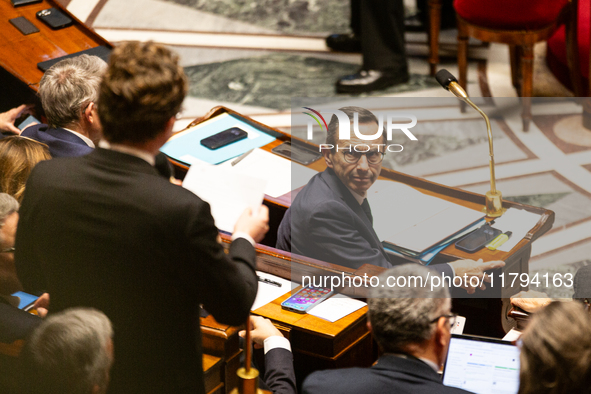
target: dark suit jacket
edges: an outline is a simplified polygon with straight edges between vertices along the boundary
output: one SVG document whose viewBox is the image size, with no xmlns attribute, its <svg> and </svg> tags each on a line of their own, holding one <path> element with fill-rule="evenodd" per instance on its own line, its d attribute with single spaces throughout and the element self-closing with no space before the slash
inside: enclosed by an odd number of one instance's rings
<svg viewBox="0 0 591 394">
<path fill-rule="evenodd" d="M 389 394 L 393 393 L 400 394 L 433 394 L 437 393 L 450 394 L 469 393 L 461 389 L 444 386 L 439 375 L 427 364 L 417 359 L 403 358 L 391 355 L 384 355 L 378 359 L 378 363 L 370 368 L 354 368 L 320 371 L 315 372 L 307 377 L 303 383 L 302 394 L 328 394 L 332 393 L 345 394 L 360 394 L 364 393 L 379 394 Z"/>
<path fill-rule="evenodd" d="M 363 211 L 360 205 L 347 188 L 339 179 L 332 169 L 328 169 L 314 176 L 295 198 L 279 226 L 277 248 L 301 255 L 356 269 L 365 264 L 387 267 L 406 262 L 401 259 L 392 258 L 386 253 L 367 216 Z M 439 272 L 444 272 L 448 276 L 452 276 L 453 271 L 449 265 L 441 264 L 430 267 Z M 373 215 L 380 214 L 373 211 Z"/>
<path fill-rule="evenodd" d="M 15 341 L 20 339 L 24 339 L 43 321 L 40 317 L 21 310 L 4 302 L 5 301 L 0 297 L 0 343 L 11 344 Z"/>
<path fill-rule="evenodd" d="M 293 355 L 291 351 L 281 348 L 275 348 L 268 351 L 265 355 L 265 372 L 260 386 L 263 389 L 272 391 L 275 394 L 297 394 L 295 375 L 293 363 Z"/>
<path fill-rule="evenodd" d="M 43 123 L 39 125 L 33 125 L 27 128 L 22 132 L 22 136 L 28 137 L 46 144 L 49 148 L 50 153 L 53 158 L 66 157 L 74 157 L 83 156 L 91 153 L 94 149 L 87 145 L 81 138 L 70 132 L 62 128 L 51 128 Z M 173 175 L 173 168 L 167 158 L 163 153 L 159 153 L 156 157 L 155 167 L 161 175 L 168 179 Z"/>
<path fill-rule="evenodd" d="M 579 268 L 574 277 L 573 282 L 574 292 L 573 299 L 591 299 L 591 266 L 590 265 Z"/>
<path fill-rule="evenodd" d="M 201 349 L 198 308 L 200 303 L 221 323 L 236 325 L 243 323 L 256 296 L 255 250 L 246 239 L 238 239 L 231 244 L 228 256 L 216 241 L 218 233 L 208 205 L 192 193 L 159 176 L 156 170 L 140 158 L 114 151 L 98 148 L 86 156 L 45 161 L 35 167 L 29 179 L 21 210 L 16 242 L 16 269 L 25 289 L 41 289 L 51 294 L 51 313 L 75 306 L 89 306 L 103 311 L 113 322 L 115 333 L 115 361 L 111 375 L 110 393 L 203 393 Z"/>
<path fill-rule="evenodd" d="M 62 128 L 51 128 L 45 124 L 38 124 L 27 127 L 21 135 L 38 141 L 46 144 L 49 148 L 51 156 L 55 158 L 60 157 L 74 157 L 86 155 L 93 151 L 93 148 L 89 147 L 81 138 L 70 132 Z"/>
</svg>

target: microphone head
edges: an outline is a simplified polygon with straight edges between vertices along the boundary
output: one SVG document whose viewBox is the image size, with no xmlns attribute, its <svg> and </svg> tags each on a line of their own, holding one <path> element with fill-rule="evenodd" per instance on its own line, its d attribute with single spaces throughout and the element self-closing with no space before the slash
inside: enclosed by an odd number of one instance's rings
<svg viewBox="0 0 591 394">
<path fill-rule="evenodd" d="M 456 78 L 447 70 L 446 69 L 442 69 L 437 72 L 435 77 L 438 82 L 444 89 L 449 90 L 449 86 L 451 82 L 458 82 Z"/>
</svg>

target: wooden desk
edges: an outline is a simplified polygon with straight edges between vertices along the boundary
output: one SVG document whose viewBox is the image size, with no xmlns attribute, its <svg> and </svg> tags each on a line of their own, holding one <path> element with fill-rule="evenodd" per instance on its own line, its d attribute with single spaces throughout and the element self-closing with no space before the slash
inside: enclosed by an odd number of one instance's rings
<svg viewBox="0 0 591 394">
<path fill-rule="evenodd" d="M 203 366 L 204 380 L 205 392 L 208 394 L 221 394 L 225 392 L 225 387 L 223 377 L 223 372 L 221 368 L 223 365 L 223 361 L 221 358 L 217 357 L 207 354 L 203 354 Z"/>
<path fill-rule="evenodd" d="M 215 391 L 219 389 L 219 383 L 223 384 L 221 392 L 228 393 L 238 385 L 238 379 L 236 372 L 240 365 L 240 355 L 239 338 L 238 333 L 241 328 L 220 324 L 211 315 L 205 318 L 201 318 L 201 328 L 203 353 L 220 359 L 219 366 L 220 373 L 211 377 L 208 389 L 215 387 Z M 220 379 L 217 385 L 213 384 L 215 377 Z"/>
<path fill-rule="evenodd" d="M 373 351 L 372 338 L 366 324 L 367 306 L 333 323 L 308 314 L 300 314 L 283 310 L 280 304 L 292 294 L 288 293 L 283 296 L 257 309 L 252 313 L 271 319 L 289 341 L 292 347 L 297 381 L 301 383 L 306 376 L 316 370 L 348 367 L 355 366 L 364 367 L 371 366 L 377 357 L 377 353 Z"/>
<path fill-rule="evenodd" d="M 373 344 L 371 335 L 366 326 L 366 318 L 367 306 L 334 323 L 329 322 L 308 314 L 300 314 L 283 310 L 280 304 L 292 294 L 288 293 L 274 301 L 255 310 L 253 314 L 262 316 L 272 320 L 275 325 L 291 343 L 297 382 L 301 384 L 307 375 L 316 370 L 356 366 L 363 367 L 370 366 L 378 356 Z M 201 318 L 203 352 L 221 359 L 220 366 L 222 372 L 221 376 L 225 392 L 229 393 L 237 384 L 236 371 L 239 366 L 240 352 L 238 337 L 239 328 L 218 324 L 213 317 Z M 211 387 L 215 387 L 212 381 Z"/>
<path fill-rule="evenodd" d="M 35 95 L 43 72 L 37 67 L 37 63 L 74 53 L 102 45 L 112 47 L 110 43 L 90 29 L 54 0 L 44 0 L 39 3 L 14 8 L 9 0 L 0 0 L 0 65 L 2 69 L 0 73 L 0 82 L 2 82 L 4 91 L 10 91 L 10 98 L 4 97 L 0 100 L 12 100 L 3 105 L 13 106 L 16 104 L 37 102 Z M 52 7 L 57 8 L 74 20 L 73 25 L 62 29 L 53 30 L 35 17 L 36 12 Z M 41 31 L 25 36 L 9 23 L 9 19 L 23 16 L 35 25 Z"/>
<path fill-rule="evenodd" d="M 370 265 L 365 265 L 356 270 L 287 253 L 273 248 L 276 240 L 276 231 L 285 211 L 290 205 L 298 189 L 277 198 L 265 197 L 265 203 L 270 209 L 270 231 L 257 250 L 259 257 L 258 267 L 262 270 L 298 282 L 303 275 L 326 275 L 343 273 L 354 276 L 377 275 L 384 269 Z M 471 254 L 456 249 L 454 245 L 450 245 L 437 255 L 433 263 L 438 264 L 464 258 L 475 259 L 481 258 L 485 261 L 502 260 L 506 263 L 504 273 L 529 273 L 528 263 L 531 252 L 531 243 L 551 229 L 554 219 L 554 212 L 545 209 L 503 200 L 505 208 L 517 208 L 540 214 L 541 218 L 534 228 L 509 252 L 484 250 Z M 466 333 L 494 336 L 502 336 L 504 330 L 509 328 L 511 324 L 506 318 L 509 306 L 508 299 L 511 295 L 528 288 L 523 288 L 515 280 L 515 287 L 501 289 L 497 287 L 486 291 L 485 296 L 490 298 L 454 299 L 454 310 L 468 318 L 466 329 Z M 426 194 L 432 195 L 476 210 L 484 209 L 484 196 L 456 188 L 446 186 L 388 169 L 382 169 L 380 178 L 405 183 Z M 195 120 L 189 127 L 223 113 L 228 113 L 241 118 L 252 125 L 275 136 L 278 139 L 262 148 L 268 151 L 284 141 L 292 140 L 291 135 L 264 125 L 224 107 L 215 107 L 202 118 Z M 321 158 L 307 167 L 321 172 L 327 167 Z M 187 166 L 173 161 L 179 178 L 183 177 L 187 170 Z M 317 146 L 293 137 L 300 143 L 317 149 Z M 363 295 L 363 289 L 355 289 L 357 295 Z"/>
</svg>

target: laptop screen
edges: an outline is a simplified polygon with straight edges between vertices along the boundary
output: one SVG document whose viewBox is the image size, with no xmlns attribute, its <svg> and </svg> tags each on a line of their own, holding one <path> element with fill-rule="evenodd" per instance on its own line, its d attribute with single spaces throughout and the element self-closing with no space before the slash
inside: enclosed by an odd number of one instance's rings
<svg viewBox="0 0 591 394">
<path fill-rule="evenodd" d="M 443 384 L 447 386 L 456 387 L 479 394 L 496 394 L 500 393 L 517 394 L 519 385 L 519 348 L 510 342 L 495 339 L 452 334 L 449 347 L 443 375 Z"/>
</svg>

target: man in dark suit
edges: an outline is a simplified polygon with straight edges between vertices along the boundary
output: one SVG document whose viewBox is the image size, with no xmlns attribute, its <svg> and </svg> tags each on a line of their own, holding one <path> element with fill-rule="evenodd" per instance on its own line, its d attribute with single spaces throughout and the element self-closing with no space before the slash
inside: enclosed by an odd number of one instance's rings
<svg viewBox="0 0 591 394">
<path fill-rule="evenodd" d="M 40 82 L 39 94 L 44 111 L 48 120 L 48 124 L 37 124 L 26 127 L 20 135 L 31 138 L 47 145 L 53 158 L 64 157 L 76 157 L 88 154 L 96 147 L 102 135 L 101 125 L 98 116 L 96 103 L 98 99 L 100 80 L 106 68 L 106 63 L 97 56 L 82 55 L 60 61 L 47 70 Z M 155 167 L 159 173 L 166 178 L 173 176 L 173 170 L 166 156 L 162 153 L 157 153 Z"/>
<path fill-rule="evenodd" d="M 63 60 L 57 63 L 47 70 L 41 79 L 38 93 L 49 124 L 37 124 L 28 127 L 20 134 L 47 144 L 53 158 L 81 156 L 92 152 L 101 137 L 101 128 L 97 112 L 98 90 L 102 75 L 106 68 L 106 63 L 97 56 L 81 55 L 76 57 Z"/>
<path fill-rule="evenodd" d="M 338 140 L 339 121 L 336 115 L 329 121 L 326 145 L 334 148 L 322 150 L 328 169 L 314 176 L 298 194 L 282 220 L 278 230 L 277 248 L 305 256 L 356 269 L 365 264 L 387 267 L 401 263 L 400 259 L 391 259 L 384 249 L 373 228 L 373 216 L 366 198 L 367 191 L 379 177 L 387 137 L 383 134 L 373 140 L 363 140 L 355 136 L 348 140 Z M 503 262 L 497 261 L 483 263 L 470 260 L 459 260 L 451 263 L 434 265 L 433 269 L 450 277 L 463 275 L 482 277 L 485 271 L 505 266 Z M 345 107 L 340 109 L 353 121 L 355 112 L 358 114 L 359 132 L 364 135 L 376 135 L 378 131 L 378 121 L 370 111 L 359 107 Z M 463 280 L 464 287 L 471 293 L 476 290 Z M 355 150 L 355 145 L 364 146 Z"/>
<path fill-rule="evenodd" d="M 354 368 L 320 371 L 315 372 L 307 377 L 303 384 L 302 390 L 303 394 L 322 394 L 327 393 L 352 394 L 369 393 L 373 394 L 390 393 L 426 394 L 439 393 L 468 393 L 463 390 L 444 386 L 437 372 L 444 363 L 451 335 L 450 331 L 455 321 L 455 315 L 451 313 L 451 301 L 448 289 L 444 287 L 437 287 L 432 290 L 417 284 L 419 276 L 424 283 L 429 282 L 429 269 L 417 264 L 407 264 L 386 270 L 379 278 L 381 283 L 386 284 L 389 277 L 405 278 L 408 285 L 404 287 L 375 287 L 371 289 L 368 301 L 368 325 L 383 353 L 375 365 L 370 368 Z"/>
<path fill-rule="evenodd" d="M 112 53 L 109 66 L 101 84 L 98 108 L 106 143 L 86 156 L 49 161 L 34 169 L 27 184 L 16 241 L 16 269 L 25 290 L 44 289 L 51 295 L 50 312 L 77 306 L 87 306 L 102 310 L 114 324 L 117 346 L 109 393 L 204 393 L 198 308 L 200 304 L 221 323 L 237 325 L 245 321 L 257 292 L 254 241 L 260 241 L 268 229 L 268 210 L 262 206 L 255 215 L 247 210 L 237 221 L 228 255 L 218 241 L 219 237 L 208 204 L 187 190 L 173 184 L 159 175 L 153 166 L 160 147 L 171 137 L 175 117 L 187 92 L 187 81 L 177 55 L 159 44 L 130 42 L 119 45 Z"/>
</svg>

